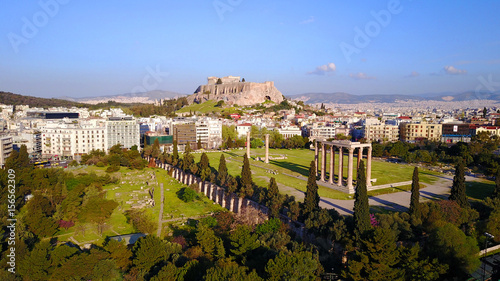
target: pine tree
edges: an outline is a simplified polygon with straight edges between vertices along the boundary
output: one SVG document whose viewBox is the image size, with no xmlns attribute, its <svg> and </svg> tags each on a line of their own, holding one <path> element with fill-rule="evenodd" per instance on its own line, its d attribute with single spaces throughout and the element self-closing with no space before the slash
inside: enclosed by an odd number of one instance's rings
<svg viewBox="0 0 500 281">
<path fill-rule="evenodd" d="M 317 185 L 315 172 L 316 170 L 315 162 L 311 160 L 307 185 L 306 196 L 305 194 L 304 205 L 303 214 L 305 215 L 309 214 L 315 210 L 319 209 L 319 202 L 320 198 L 318 194 L 318 187 Z"/>
<path fill-rule="evenodd" d="M 224 154 L 221 154 L 218 171 L 217 179 L 217 183 L 221 186 L 225 186 L 227 181 L 228 171 L 226 164 L 226 160 L 225 159 Z"/>
<path fill-rule="evenodd" d="M 362 234 L 371 228 L 370 219 L 368 198 L 367 191 L 365 170 L 363 161 L 361 161 L 357 172 L 357 180 L 355 193 L 354 212 L 354 219 L 355 229 L 358 234 Z"/>
<path fill-rule="evenodd" d="M 250 164 L 246 153 L 245 152 L 243 163 L 241 175 L 240 186 L 240 196 L 242 197 L 249 196 L 249 197 L 253 195 L 253 184 L 250 167 Z"/>
<path fill-rule="evenodd" d="M 202 148 L 201 137 L 199 137 L 198 140 L 197 144 L 197 148 L 198 150 Z"/>
<path fill-rule="evenodd" d="M 187 142 L 184 153 L 183 158 L 183 170 L 189 172 L 195 172 L 191 169 L 194 164 L 194 159 L 193 155 L 190 154 L 191 150 L 189 142 Z"/>
<path fill-rule="evenodd" d="M 409 212 L 410 215 L 413 216 L 419 217 L 420 213 L 419 198 L 420 197 L 419 190 L 420 186 L 419 185 L 419 177 L 418 168 L 416 167 L 415 166 L 412 181 L 411 196 Z"/>
<path fill-rule="evenodd" d="M 492 198 L 499 198 L 500 196 L 500 167 L 497 171 L 495 178 L 495 188 L 493 193 Z"/>
<path fill-rule="evenodd" d="M 246 82 L 244 77 L 241 82 Z"/>
<path fill-rule="evenodd" d="M 465 169 L 463 161 L 459 161 L 459 162 L 456 167 L 454 179 L 453 177 L 453 184 L 451 189 L 451 193 L 449 197 L 449 201 L 450 200 L 456 201 L 462 208 L 467 208 L 470 206 L 468 202 L 466 194 L 465 175 Z"/>
</svg>

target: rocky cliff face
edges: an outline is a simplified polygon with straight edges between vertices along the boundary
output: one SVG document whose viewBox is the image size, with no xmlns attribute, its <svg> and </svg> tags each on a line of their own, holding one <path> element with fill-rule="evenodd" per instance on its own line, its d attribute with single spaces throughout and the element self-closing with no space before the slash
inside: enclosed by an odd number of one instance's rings
<svg viewBox="0 0 500 281">
<path fill-rule="evenodd" d="M 278 103 L 283 102 L 283 94 L 274 87 L 274 82 L 267 81 L 263 83 L 247 82 L 239 82 L 215 84 L 200 85 L 194 94 L 188 97 L 188 103 L 199 102 L 203 102 L 209 100 L 215 100 L 217 101 L 222 100 L 227 104 L 231 105 L 236 104 L 242 106 L 255 105 L 269 100 Z"/>
</svg>

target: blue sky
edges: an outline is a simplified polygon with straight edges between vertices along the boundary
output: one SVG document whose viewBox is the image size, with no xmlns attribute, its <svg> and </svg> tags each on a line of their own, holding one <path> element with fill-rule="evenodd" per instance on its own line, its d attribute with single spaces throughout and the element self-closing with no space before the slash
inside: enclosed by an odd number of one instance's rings
<svg viewBox="0 0 500 281">
<path fill-rule="evenodd" d="M 457 92 L 479 89 L 500 91 L 500 1 L 420 1 L 416 0 L 386 1 L 351 1 L 329 0 L 303 1 L 214 0 L 202 1 L 86 1 L 64 0 L 18 1 L 7 0 L 2 3 L 0 15 L 0 90 L 21 94 L 45 97 L 71 96 L 75 97 L 111 95 L 143 90 L 167 90 L 190 94 L 210 76 L 236 75 L 255 82 L 274 81 L 277 88 L 286 95 L 314 92 L 347 92 L 353 94 L 411 94 Z"/>
</svg>

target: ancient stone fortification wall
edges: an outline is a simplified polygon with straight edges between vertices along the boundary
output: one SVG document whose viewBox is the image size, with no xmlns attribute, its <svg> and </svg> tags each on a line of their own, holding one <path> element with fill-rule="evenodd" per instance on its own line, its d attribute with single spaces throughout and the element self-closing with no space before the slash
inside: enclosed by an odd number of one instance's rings
<svg viewBox="0 0 500 281">
<path fill-rule="evenodd" d="M 244 106 L 262 103 L 268 100 L 278 103 L 283 102 L 283 96 L 281 92 L 277 90 L 272 81 L 267 81 L 263 83 L 247 82 L 240 82 L 217 84 L 200 85 L 194 94 L 188 97 L 188 103 L 197 102 L 203 102 L 209 100 L 215 100 L 217 101 L 222 100 L 227 104 L 235 104 Z M 208 92 L 211 94 L 206 94 Z"/>
</svg>

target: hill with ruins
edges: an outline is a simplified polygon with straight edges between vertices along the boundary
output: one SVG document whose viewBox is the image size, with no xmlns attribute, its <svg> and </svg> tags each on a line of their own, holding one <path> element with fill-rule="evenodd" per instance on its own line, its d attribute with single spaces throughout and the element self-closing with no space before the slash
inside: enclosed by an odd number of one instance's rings
<svg viewBox="0 0 500 281">
<path fill-rule="evenodd" d="M 284 97 L 280 91 L 276 89 L 273 81 L 268 81 L 261 83 L 242 81 L 240 76 L 229 76 L 225 77 L 207 77 L 207 85 L 200 85 L 194 93 L 194 94 L 188 97 L 188 103 L 201 103 L 210 100 L 222 101 L 226 104 L 232 105 L 236 104 L 242 106 L 254 105 L 270 101 L 277 103 L 281 103 L 284 99 Z"/>
</svg>

